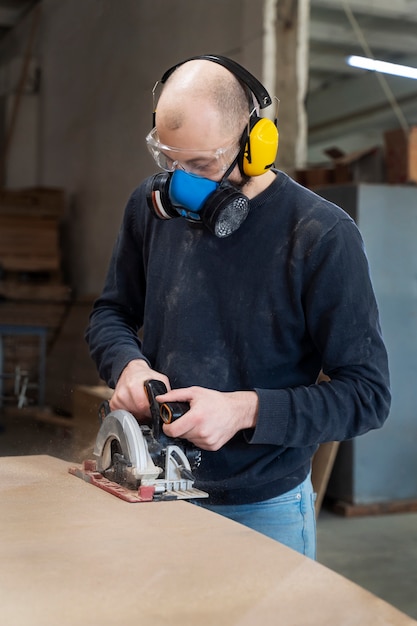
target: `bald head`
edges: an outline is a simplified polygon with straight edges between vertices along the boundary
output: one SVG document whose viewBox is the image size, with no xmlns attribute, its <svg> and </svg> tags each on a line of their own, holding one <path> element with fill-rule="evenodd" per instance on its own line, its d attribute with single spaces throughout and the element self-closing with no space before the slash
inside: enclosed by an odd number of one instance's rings
<svg viewBox="0 0 417 626">
<path fill-rule="evenodd" d="M 157 105 L 156 118 L 157 127 L 170 131 L 178 130 L 188 123 L 193 122 L 199 116 L 203 116 L 207 132 L 210 132 L 211 124 L 215 124 L 225 133 L 230 136 L 241 133 L 248 118 L 250 110 L 250 105 L 248 92 L 231 72 L 221 65 L 211 61 L 198 59 L 186 62 L 178 67 L 166 81 Z"/>
</svg>

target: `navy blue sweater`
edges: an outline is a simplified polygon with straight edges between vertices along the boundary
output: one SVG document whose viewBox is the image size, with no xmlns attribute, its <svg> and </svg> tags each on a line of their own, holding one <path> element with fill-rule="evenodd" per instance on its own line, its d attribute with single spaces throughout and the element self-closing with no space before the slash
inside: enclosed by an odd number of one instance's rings
<svg viewBox="0 0 417 626">
<path fill-rule="evenodd" d="M 311 458 L 320 442 L 349 439 L 381 426 L 389 413 L 390 399 L 387 357 L 380 329 L 378 311 L 361 236 L 354 222 L 343 210 L 301 186 L 279 171 L 273 184 L 250 202 L 250 214 L 241 227 L 228 238 L 218 239 L 207 230 L 193 227 L 183 218 L 159 221 L 147 209 L 143 183 L 130 197 L 111 260 L 104 289 L 91 314 L 87 340 L 101 376 L 112 388 L 130 359 L 145 358 L 154 369 L 168 375 L 173 388 L 197 385 L 222 391 L 255 390 L 260 400 L 256 429 L 241 431 L 217 452 L 202 451 L 202 461 L 197 473 L 197 486 L 207 490 L 215 503 L 246 503 L 270 498 L 285 492 L 302 482 L 310 468 Z M 332 380 L 315 385 L 320 369 Z M 143 343 L 138 340 L 137 331 L 143 326 Z"/>
</svg>

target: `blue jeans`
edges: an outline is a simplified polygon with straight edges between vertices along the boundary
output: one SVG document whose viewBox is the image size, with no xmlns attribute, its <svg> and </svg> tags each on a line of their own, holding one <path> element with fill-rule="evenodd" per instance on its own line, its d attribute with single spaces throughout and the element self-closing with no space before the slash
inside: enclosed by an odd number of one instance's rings
<svg viewBox="0 0 417 626">
<path fill-rule="evenodd" d="M 316 541 L 315 496 L 311 482 L 311 477 L 309 474 L 303 483 L 288 492 L 274 498 L 249 504 L 235 505 L 214 505 L 206 504 L 203 500 L 193 501 L 193 503 L 238 522 L 271 538 L 313 559 L 316 559 Z"/>
</svg>

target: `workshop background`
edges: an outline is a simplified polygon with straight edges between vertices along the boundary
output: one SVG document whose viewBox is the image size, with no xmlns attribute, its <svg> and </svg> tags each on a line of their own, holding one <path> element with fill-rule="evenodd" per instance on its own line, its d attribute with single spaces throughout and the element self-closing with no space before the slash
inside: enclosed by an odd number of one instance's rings
<svg viewBox="0 0 417 626">
<path fill-rule="evenodd" d="M 417 67 L 417 0 L 211 0 L 123 0 L 0 0 L 0 456 L 45 452 L 68 460 L 82 460 L 91 446 L 98 426 L 97 405 L 110 394 L 98 378 L 82 336 L 94 298 L 99 293 L 126 201 L 140 180 L 155 170 L 143 141 L 152 124 L 152 88 L 166 68 L 189 56 L 210 52 L 231 56 L 252 71 L 279 100 L 280 147 L 277 166 L 341 206 L 354 217 L 364 237 L 390 359 L 393 399 L 391 416 L 382 430 L 325 450 L 320 467 L 319 559 L 417 618 L 415 561 L 417 556 L 417 417 L 417 252 L 417 81 L 368 72 L 348 66 L 345 57 L 354 54 Z"/>
</svg>

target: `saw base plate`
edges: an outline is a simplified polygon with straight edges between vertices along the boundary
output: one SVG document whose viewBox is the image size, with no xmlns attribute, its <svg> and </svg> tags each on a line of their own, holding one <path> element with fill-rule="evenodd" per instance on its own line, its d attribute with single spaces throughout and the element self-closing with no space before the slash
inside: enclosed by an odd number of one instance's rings
<svg viewBox="0 0 417 626">
<path fill-rule="evenodd" d="M 104 477 L 101 473 L 97 471 L 97 462 L 94 460 L 86 460 L 82 463 L 82 467 L 70 467 L 67 472 L 129 503 L 137 503 L 157 501 L 166 501 L 183 499 L 202 498 L 209 497 L 206 492 L 193 488 L 186 491 L 167 490 L 162 493 L 156 493 L 155 486 L 151 485 L 142 485 L 136 490 L 125 487 Z"/>
</svg>

